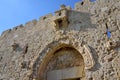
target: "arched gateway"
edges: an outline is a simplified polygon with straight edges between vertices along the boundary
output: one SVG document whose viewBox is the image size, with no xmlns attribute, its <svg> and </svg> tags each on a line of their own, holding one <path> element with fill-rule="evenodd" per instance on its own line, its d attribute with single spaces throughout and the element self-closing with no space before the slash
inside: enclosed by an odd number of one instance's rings
<svg viewBox="0 0 120 80">
<path fill-rule="evenodd" d="M 84 63 L 83 58 L 78 51 L 71 47 L 63 47 L 57 50 L 52 54 L 48 56 L 46 56 L 46 58 L 41 65 L 39 71 L 39 75 L 38 79 L 41 80 L 83 80 L 84 76 L 85 78 Z"/>
<path fill-rule="evenodd" d="M 70 45 L 74 43 L 62 43 L 61 40 L 59 44 L 59 42 L 56 42 L 52 43 L 45 48 L 40 54 L 40 55 L 33 66 L 33 68 L 32 79 L 39 80 L 85 80 L 85 69 L 89 69 L 93 67 L 94 65 L 94 61 L 90 52 L 90 48 L 89 50 L 88 46 L 84 45 L 82 47 L 79 45 Z M 81 50 L 83 50 L 83 54 L 82 52 Z"/>
</svg>

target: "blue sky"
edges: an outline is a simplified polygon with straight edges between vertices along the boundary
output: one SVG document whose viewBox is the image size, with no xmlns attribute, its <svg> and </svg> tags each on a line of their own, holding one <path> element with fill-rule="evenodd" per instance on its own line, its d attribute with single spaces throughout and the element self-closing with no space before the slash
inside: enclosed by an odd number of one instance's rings
<svg viewBox="0 0 120 80">
<path fill-rule="evenodd" d="M 60 4 L 64 4 L 69 5 L 72 7 L 73 7 L 75 3 L 79 1 L 80 0 L 0 0 L 0 33 L 1 35 L 2 31 L 9 29 L 16 26 L 20 24 L 24 24 L 29 21 L 34 19 L 38 19 L 41 16 L 45 15 L 49 13 L 53 13 L 55 11 L 59 9 Z"/>
<path fill-rule="evenodd" d="M 24 24 L 29 21 L 35 19 L 39 19 L 39 17 L 45 15 L 49 13 L 53 13 L 54 11 L 58 10 L 60 5 L 62 4 L 69 5 L 73 8 L 75 3 L 80 1 L 82 0 L 0 0 L 0 34 L 5 30 L 12 28 L 20 24 Z"/>
</svg>

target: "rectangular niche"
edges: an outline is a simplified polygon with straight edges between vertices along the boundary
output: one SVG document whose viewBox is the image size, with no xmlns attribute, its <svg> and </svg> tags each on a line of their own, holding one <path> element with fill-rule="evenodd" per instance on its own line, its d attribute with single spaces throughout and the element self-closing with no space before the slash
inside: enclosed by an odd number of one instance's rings
<svg viewBox="0 0 120 80">
<path fill-rule="evenodd" d="M 82 76 L 82 71 L 80 67 L 72 67 L 74 68 L 69 68 L 58 70 L 54 70 L 47 73 L 47 80 L 80 80 L 80 79 L 83 75 Z"/>
</svg>

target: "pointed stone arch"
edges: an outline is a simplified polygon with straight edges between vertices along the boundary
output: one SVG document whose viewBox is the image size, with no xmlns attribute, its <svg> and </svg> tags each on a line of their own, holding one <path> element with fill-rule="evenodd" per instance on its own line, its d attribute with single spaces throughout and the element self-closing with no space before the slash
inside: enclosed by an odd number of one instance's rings
<svg viewBox="0 0 120 80">
<path fill-rule="evenodd" d="M 84 44 L 82 44 L 83 42 L 81 41 L 77 42 L 77 40 L 71 41 L 66 40 L 62 39 L 61 39 L 57 41 L 55 41 L 46 46 L 46 48 L 41 52 L 39 57 L 38 57 L 33 66 L 32 79 L 34 78 L 34 79 L 38 80 L 42 80 L 41 76 L 42 77 L 43 77 L 45 69 L 46 69 L 46 67 L 48 64 L 50 60 L 54 55 L 56 52 L 63 48 L 70 48 L 77 51 L 80 55 L 83 60 L 84 64 L 82 65 L 84 65 L 84 69 L 91 69 L 94 65 L 95 63 L 93 58 L 92 55 L 91 51 L 88 45 Z"/>
</svg>

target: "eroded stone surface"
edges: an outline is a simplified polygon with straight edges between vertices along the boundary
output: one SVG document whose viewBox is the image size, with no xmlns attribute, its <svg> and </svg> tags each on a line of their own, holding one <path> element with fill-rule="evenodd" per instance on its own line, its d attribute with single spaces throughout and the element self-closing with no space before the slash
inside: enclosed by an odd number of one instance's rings
<svg viewBox="0 0 120 80">
<path fill-rule="evenodd" d="M 54 16 L 56 15 L 49 14 L 40 18 L 41 19 L 37 21 L 35 20 L 28 22 L 24 25 L 20 25 L 14 28 L 15 29 L 10 29 L 6 31 L 4 31 L 0 37 L 0 79 L 3 80 L 36 80 L 37 75 L 40 71 L 37 72 L 38 68 L 45 62 L 44 57 L 50 53 L 55 53 L 51 51 L 56 51 L 60 46 L 56 46 L 54 45 L 67 44 L 62 46 L 70 45 L 67 47 L 71 47 L 76 49 L 82 56 L 85 62 L 83 63 L 87 65 L 87 61 L 91 60 L 93 58 L 94 62 L 96 63 L 90 62 L 91 67 L 90 68 L 90 69 L 86 68 L 84 72 L 86 77 L 85 80 L 119 80 L 120 78 L 120 63 L 119 65 L 120 59 L 120 4 L 119 6 L 120 2 L 119 0 L 98 0 L 95 2 L 89 2 L 88 0 L 84 0 L 84 2 L 80 3 L 80 2 L 76 3 L 75 8 L 76 9 L 65 8 L 65 6 L 61 7 L 61 10 L 67 9 L 68 12 L 66 16 L 62 17 L 62 20 L 67 22 L 62 24 L 62 28 L 63 29 L 59 28 L 56 29 L 56 24 L 53 19 L 58 18 Z M 83 55 L 87 53 L 92 54 L 92 56 L 93 57 L 89 59 Z M 19 46 L 14 50 L 12 46 L 13 42 L 17 43 Z M 111 36 L 109 39 L 106 33 L 107 29 L 111 32 Z M 84 47 L 85 44 L 89 46 L 90 50 L 86 50 Z M 66 56 L 66 60 L 69 59 L 69 56 Z M 62 67 L 64 67 L 63 64 Z M 78 62 L 77 60 L 76 63 Z"/>
</svg>

